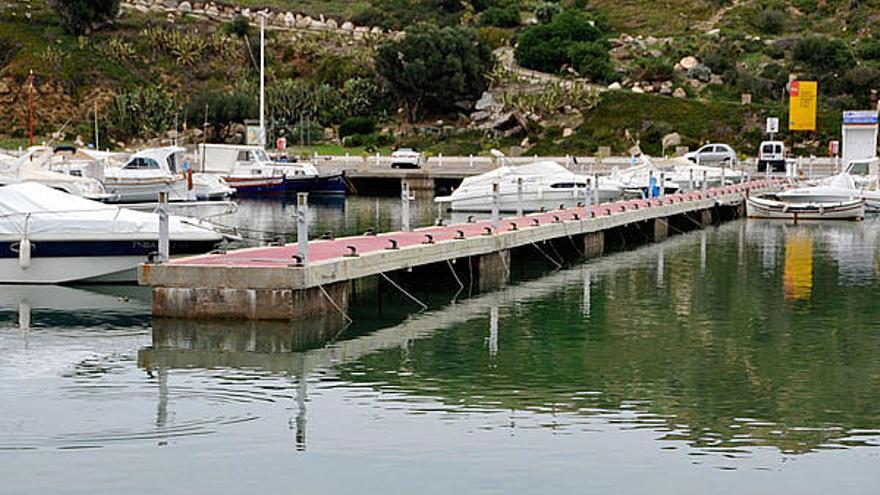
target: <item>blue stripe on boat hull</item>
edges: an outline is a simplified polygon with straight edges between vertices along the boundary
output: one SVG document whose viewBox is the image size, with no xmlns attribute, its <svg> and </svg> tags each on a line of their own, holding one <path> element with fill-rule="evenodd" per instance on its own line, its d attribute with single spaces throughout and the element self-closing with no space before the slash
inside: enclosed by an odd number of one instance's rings
<svg viewBox="0 0 880 495">
<path fill-rule="evenodd" d="M 63 257 L 95 257 L 118 256 L 147 256 L 158 251 L 158 242 L 154 240 L 123 240 L 118 241 L 32 241 L 32 258 Z M 172 255 L 202 254 L 212 251 L 218 242 L 215 241 L 171 241 L 170 246 Z M 0 258 L 18 258 L 18 254 L 11 249 L 19 243 L 17 242 L 0 242 Z"/>
</svg>

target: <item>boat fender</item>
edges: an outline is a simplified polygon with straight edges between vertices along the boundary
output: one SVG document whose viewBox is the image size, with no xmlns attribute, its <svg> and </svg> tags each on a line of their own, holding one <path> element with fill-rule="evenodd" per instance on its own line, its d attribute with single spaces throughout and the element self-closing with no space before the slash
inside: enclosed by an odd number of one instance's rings
<svg viewBox="0 0 880 495">
<path fill-rule="evenodd" d="M 31 259 L 32 247 L 31 243 L 27 237 L 21 239 L 18 245 L 19 257 L 19 265 L 22 270 L 28 269 L 31 265 Z"/>
</svg>

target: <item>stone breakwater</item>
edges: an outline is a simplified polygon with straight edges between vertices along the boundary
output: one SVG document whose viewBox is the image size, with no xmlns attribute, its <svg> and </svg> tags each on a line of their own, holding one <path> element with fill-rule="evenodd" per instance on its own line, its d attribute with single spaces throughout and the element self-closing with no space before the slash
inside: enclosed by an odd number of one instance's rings
<svg viewBox="0 0 880 495">
<path fill-rule="evenodd" d="M 387 36 L 400 36 L 399 32 L 390 32 L 376 26 L 358 26 L 349 21 L 341 21 L 321 15 L 315 18 L 300 12 L 269 8 L 255 9 L 217 2 L 197 2 L 170 0 L 131 0 L 122 2 L 122 7 L 145 12 L 163 12 L 172 20 L 180 16 L 197 16 L 219 22 L 227 22 L 239 16 L 256 19 L 258 15 L 265 15 L 268 29 L 302 30 L 318 32 L 332 32 L 357 38 Z"/>
</svg>

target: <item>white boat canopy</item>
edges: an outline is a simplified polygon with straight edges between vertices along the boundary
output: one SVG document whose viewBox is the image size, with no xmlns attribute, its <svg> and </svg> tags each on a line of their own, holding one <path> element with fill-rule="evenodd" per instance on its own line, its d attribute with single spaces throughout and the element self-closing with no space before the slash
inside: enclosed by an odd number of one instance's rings
<svg viewBox="0 0 880 495">
<path fill-rule="evenodd" d="M 113 206 L 67 194 L 37 183 L 22 183 L 0 187 L 0 237 L 11 237 L 20 238 L 26 231 L 30 237 L 57 238 L 126 238 L 137 240 L 158 238 L 159 223 L 157 214 L 140 212 Z M 219 239 L 219 235 L 212 230 L 189 222 L 185 218 L 172 216 L 169 220 L 169 231 L 173 237 L 183 234 L 190 239 Z"/>
</svg>

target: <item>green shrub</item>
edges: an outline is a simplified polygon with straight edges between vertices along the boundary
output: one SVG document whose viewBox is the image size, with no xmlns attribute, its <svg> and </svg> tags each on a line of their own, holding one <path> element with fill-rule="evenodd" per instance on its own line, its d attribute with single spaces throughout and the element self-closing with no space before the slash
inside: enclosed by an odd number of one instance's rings
<svg viewBox="0 0 880 495">
<path fill-rule="evenodd" d="M 662 59 L 642 59 L 639 64 L 639 73 L 638 75 L 640 79 L 650 81 L 664 81 L 673 79 L 674 75 L 674 67 L 669 61 Z"/>
<path fill-rule="evenodd" d="M 752 23 L 755 28 L 762 33 L 770 35 L 777 35 L 783 33 L 788 22 L 786 14 L 782 11 L 771 8 L 760 10 L 757 14 Z"/>
<path fill-rule="evenodd" d="M 865 39 L 859 43 L 857 50 L 858 56 L 864 60 L 880 60 L 880 40 L 874 39 Z"/>
<path fill-rule="evenodd" d="M 597 56 L 597 50 L 584 47 L 572 50 L 571 46 L 577 43 L 588 43 L 605 42 L 605 33 L 598 27 L 599 23 L 593 22 L 590 16 L 569 10 L 556 15 L 550 23 L 533 26 L 525 30 L 519 38 L 515 51 L 516 60 L 525 67 L 546 72 L 558 72 L 564 65 L 573 64 L 572 55 L 576 52 L 582 56 L 589 52 Z M 583 60 L 578 60 L 579 64 L 583 65 Z M 606 50 L 604 57 L 609 57 Z"/>
<path fill-rule="evenodd" d="M 520 17 L 518 9 L 515 5 L 510 5 L 506 7 L 490 7 L 481 13 L 479 17 L 479 22 L 480 26 L 490 26 L 506 28 L 518 27 L 520 23 Z"/>
<path fill-rule="evenodd" d="M 806 65 L 811 68 L 824 71 L 838 71 L 852 64 L 853 58 L 846 43 L 839 39 L 812 35 L 798 40 L 793 47 L 793 59 Z"/>
<path fill-rule="evenodd" d="M 714 74 L 725 74 L 734 68 L 737 57 L 736 51 L 732 44 L 728 42 L 722 42 L 716 45 L 709 45 L 705 46 L 700 54 L 700 58 L 703 64 L 707 66 Z"/>
<path fill-rule="evenodd" d="M 349 117 L 342 122 L 339 128 L 339 133 L 341 137 L 350 136 L 371 134 L 375 132 L 376 126 L 376 122 L 372 119 L 368 117 Z"/>
<path fill-rule="evenodd" d="M 65 30 L 73 34 L 86 34 L 94 25 L 110 21 L 118 14 L 120 6 L 120 0 L 50 0 L 51 4 L 59 15 L 61 19 L 61 23 Z"/>
<path fill-rule="evenodd" d="M 593 81 L 608 82 L 616 78 L 613 65 L 610 59 L 606 45 L 602 42 L 580 42 L 569 45 L 568 55 L 572 66 L 581 76 L 588 77 Z"/>
<path fill-rule="evenodd" d="M 248 18 L 239 14 L 225 26 L 227 33 L 240 37 L 245 37 L 249 35 L 251 30 L 250 22 Z"/>
<path fill-rule="evenodd" d="M 186 112 L 188 121 L 202 123 L 205 118 L 205 113 L 207 109 L 208 122 L 216 132 L 231 123 L 242 123 L 247 119 L 252 119 L 258 117 L 258 102 L 255 94 L 243 89 L 229 92 L 204 92 L 195 97 L 187 106 Z"/>
<path fill-rule="evenodd" d="M 407 29 L 407 35 L 402 39 L 385 42 L 379 47 L 375 60 L 377 72 L 384 80 L 391 93 L 402 103 L 409 121 L 414 121 L 431 112 L 441 113 L 455 110 L 455 102 L 463 100 L 475 100 L 487 88 L 486 75 L 496 62 L 488 47 L 478 42 L 476 34 L 473 30 L 459 27 L 439 27 L 429 24 L 422 24 Z"/>
<path fill-rule="evenodd" d="M 562 8 L 558 3 L 550 2 L 543 2 L 537 6 L 534 13 L 539 22 L 545 24 L 550 23 L 556 15 L 562 12 Z"/>
<path fill-rule="evenodd" d="M 121 93 L 115 96 L 107 114 L 107 125 L 109 133 L 116 139 L 127 139 L 134 136 L 142 136 L 146 134 L 156 134 L 169 130 L 173 125 L 175 118 L 180 110 L 175 101 L 173 93 L 167 90 L 162 85 L 156 85 Z"/>
<path fill-rule="evenodd" d="M 880 72 L 876 69 L 864 66 L 855 66 L 846 71 L 842 78 L 846 92 L 857 97 L 869 98 L 870 90 L 880 87 Z"/>
<path fill-rule="evenodd" d="M 369 75 L 369 70 L 356 64 L 352 59 L 345 57 L 330 54 L 322 57 L 319 62 L 312 75 L 316 83 L 323 84 L 328 84 L 336 88 L 340 88 L 349 80 L 360 77 L 364 77 Z"/>
<path fill-rule="evenodd" d="M 512 37 L 511 30 L 492 26 L 488 26 L 486 27 L 481 27 L 477 29 L 477 37 L 480 42 L 493 50 L 502 47 L 508 46 Z"/>
</svg>

